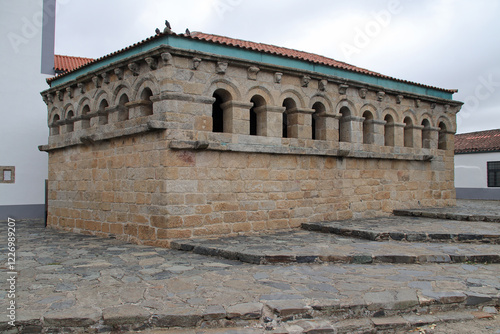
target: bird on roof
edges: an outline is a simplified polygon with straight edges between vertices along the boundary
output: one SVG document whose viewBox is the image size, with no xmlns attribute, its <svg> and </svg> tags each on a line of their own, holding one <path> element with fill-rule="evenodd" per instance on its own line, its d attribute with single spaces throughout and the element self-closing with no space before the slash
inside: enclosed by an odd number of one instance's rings
<svg viewBox="0 0 500 334">
<path fill-rule="evenodd" d="M 155 32 L 157 35 L 161 33 L 160 29 L 158 27 L 157 29 L 156 27 Z"/>
<path fill-rule="evenodd" d="M 172 32 L 170 24 L 167 19 L 166 21 L 165 19 L 165 27 L 163 33 L 170 33 Z"/>
<path fill-rule="evenodd" d="M 188 36 L 192 35 L 191 34 L 190 30 L 187 28 L 186 29 L 185 34 Z"/>
</svg>

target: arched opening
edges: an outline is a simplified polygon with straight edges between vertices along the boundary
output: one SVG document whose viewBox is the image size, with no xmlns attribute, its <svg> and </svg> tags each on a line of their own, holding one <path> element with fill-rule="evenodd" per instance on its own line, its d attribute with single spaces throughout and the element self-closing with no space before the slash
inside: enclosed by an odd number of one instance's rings
<svg viewBox="0 0 500 334">
<path fill-rule="evenodd" d="M 362 116 L 364 118 L 363 123 L 363 143 L 366 144 L 373 144 L 374 142 L 374 131 L 373 118 L 373 114 L 369 111 L 365 111 Z"/>
<path fill-rule="evenodd" d="M 312 139 L 315 140 L 326 140 L 326 125 L 321 116 L 325 114 L 326 110 L 325 106 L 320 102 L 316 102 L 312 107 L 315 111 L 312 116 Z"/>
<path fill-rule="evenodd" d="M 104 125 L 108 124 L 108 114 L 106 110 L 104 110 L 108 107 L 108 103 L 106 100 L 102 100 L 99 106 L 98 112 L 99 118 L 99 125 Z"/>
<path fill-rule="evenodd" d="M 292 98 L 286 98 L 283 102 L 282 106 L 285 107 L 285 111 L 283 114 L 283 128 L 282 132 L 283 138 L 288 138 L 292 137 L 292 132 L 293 132 L 291 128 L 293 124 L 291 121 L 291 117 L 290 112 L 291 112 L 297 108 L 296 103 Z"/>
<path fill-rule="evenodd" d="M 349 108 L 344 106 L 340 110 L 341 117 L 339 120 L 339 141 L 344 142 L 350 142 L 351 140 L 351 131 L 350 127 L 351 115 Z"/>
<path fill-rule="evenodd" d="M 413 122 L 411 118 L 410 117 L 406 117 L 403 122 L 405 123 L 404 132 L 404 146 L 407 147 L 413 147 Z"/>
<path fill-rule="evenodd" d="M 231 94 L 225 90 L 221 89 L 217 89 L 213 94 L 215 101 L 212 106 L 212 131 L 221 133 L 225 131 L 225 125 L 224 127 L 225 120 L 224 103 L 228 102 L 232 100 Z"/>
<path fill-rule="evenodd" d="M 141 115 L 146 116 L 152 115 L 153 113 L 153 104 L 150 98 L 154 95 L 153 94 L 151 90 L 152 89 L 146 88 L 142 91 L 140 98 L 144 103 L 141 110 Z"/>
<path fill-rule="evenodd" d="M 74 112 L 71 110 L 67 112 L 66 119 L 68 122 L 66 125 L 66 132 L 73 132 L 74 130 L 74 119 L 73 121 L 74 116 Z"/>
<path fill-rule="evenodd" d="M 262 127 L 263 125 L 257 111 L 260 107 L 262 107 L 266 105 L 266 103 L 263 97 L 259 95 L 254 95 L 256 96 L 253 96 L 250 102 L 254 104 L 250 110 L 250 135 L 262 135 L 263 131 Z"/>
<path fill-rule="evenodd" d="M 82 122 L 81 120 L 82 128 L 85 129 L 86 129 L 90 127 L 90 118 L 87 116 L 90 112 L 90 107 L 87 105 L 85 105 L 82 110 Z"/>
<path fill-rule="evenodd" d="M 447 148 L 447 128 L 445 123 L 444 122 L 440 122 L 438 127 L 439 127 L 438 145 L 438 149 L 441 149 L 446 150 Z"/>
<path fill-rule="evenodd" d="M 422 148 L 431 148 L 431 131 L 430 127 L 431 127 L 430 123 L 428 119 L 424 119 L 421 124 L 423 126 L 422 133 Z"/>
<path fill-rule="evenodd" d="M 395 145 L 394 134 L 394 129 L 395 131 L 394 124 L 394 118 L 389 114 L 387 114 L 384 119 L 385 123 L 384 128 L 384 145 L 387 146 L 393 146 Z"/>
<path fill-rule="evenodd" d="M 127 95 L 126 94 L 122 94 L 119 100 L 118 106 L 119 112 L 118 121 L 124 121 L 129 119 L 129 111 L 125 104 L 129 102 L 129 99 Z"/>
<path fill-rule="evenodd" d="M 57 124 L 56 123 L 60 121 L 60 119 L 59 115 L 55 114 L 52 120 L 51 131 L 51 135 L 58 135 L 60 134 L 59 125 Z"/>
</svg>

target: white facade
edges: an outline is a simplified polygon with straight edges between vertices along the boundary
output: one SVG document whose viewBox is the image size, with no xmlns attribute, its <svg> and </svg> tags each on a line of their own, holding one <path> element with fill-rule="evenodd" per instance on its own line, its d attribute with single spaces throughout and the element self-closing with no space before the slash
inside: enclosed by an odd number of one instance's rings
<svg viewBox="0 0 500 334">
<path fill-rule="evenodd" d="M 486 199 L 500 199 L 500 188 L 488 187 L 487 180 L 487 162 L 500 161 L 500 152 L 494 152 L 492 153 L 480 153 L 458 154 L 455 155 L 455 186 L 457 190 L 457 198 Z"/>
<path fill-rule="evenodd" d="M 0 72 L 2 76 L 0 83 L 0 98 L 2 102 L 0 128 L 0 166 L 15 166 L 15 183 L 0 183 L 0 222 L 10 217 L 15 218 L 27 218 L 34 214 L 38 216 L 43 210 L 45 199 L 45 180 L 47 176 L 47 154 L 38 150 L 38 145 L 45 142 L 48 134 L 46 123 L 46 107 L 39 93 L 48 87 L 45 79 L 49 76 L 41 74 L 41 54 L 43 10 L 43 0 L 26 0 L 6 1 L 2 0 L 0 14 L 0 50 L 2 50 L 2 60 L 0 64 Z"/>
</svg>

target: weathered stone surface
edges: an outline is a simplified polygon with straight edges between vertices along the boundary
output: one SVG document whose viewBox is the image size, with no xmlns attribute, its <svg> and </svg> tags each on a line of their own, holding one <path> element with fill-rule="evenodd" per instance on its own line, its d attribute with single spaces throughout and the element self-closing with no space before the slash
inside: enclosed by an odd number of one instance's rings
<svg viewBox="0 0 500 334">
<path fill-rule="evenodd" d="M 311 309 L 304 301 L 300 300 L 269 300 L 271 301 L 266 301 L 266 305 L 271 308 L 271 310 L 282 317 L 287 317 L 293 315 L 303 314 L 307 313 Z"/>
<path fill-rule="evenodd" d="M 230 320 L 235 318 L 248 320 L 249 319 L 257 319 L 261 317 L 262 313 L 263 303 L 241 303 L 243 304 L 238 304 L 227 307 L 227 316 Z"/>
<path fill-rule="evenodd" d="M 131 324 L 142 323 L 148 320 L 150 316 L 150 312 L 144 308 L 139 306 L 125 304 L 127 305 L 121 305 L 121 306 L 104 309 L 103 308 L 102 315 L 105 325 L 116 325 Z"/>
</svg>

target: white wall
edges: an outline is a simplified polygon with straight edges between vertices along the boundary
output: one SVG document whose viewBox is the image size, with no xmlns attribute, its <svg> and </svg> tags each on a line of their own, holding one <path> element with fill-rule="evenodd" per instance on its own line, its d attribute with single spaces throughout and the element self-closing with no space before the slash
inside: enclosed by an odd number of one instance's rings
<svg viewBox="0 0 500 334">
<path fill-rule="evenodd" d="M 0 81 L 0 166 L 15 166 L 15 184 L 0 184 L 0 206 L 13 205 L 44 204 L 44 181 L 47 177 L 47 153 L 38 151 L 38 145 L 47 143 L 48 132 L 47 123 L 47 109 L 39 93 L 49 87 L 44 80 L 49 76 L 40 74 L 43 0 L 0 0 L 0 48 L 1 52 L 0 71 L 2 77 Z"/>
<path fill-rule="evenodd" d="M 463 154 L 455 154 L 455 188 L 487 188 L 487 161 L 500 161 L 500 151 L 495 153 L 485 153 Z"/>
</svg>

